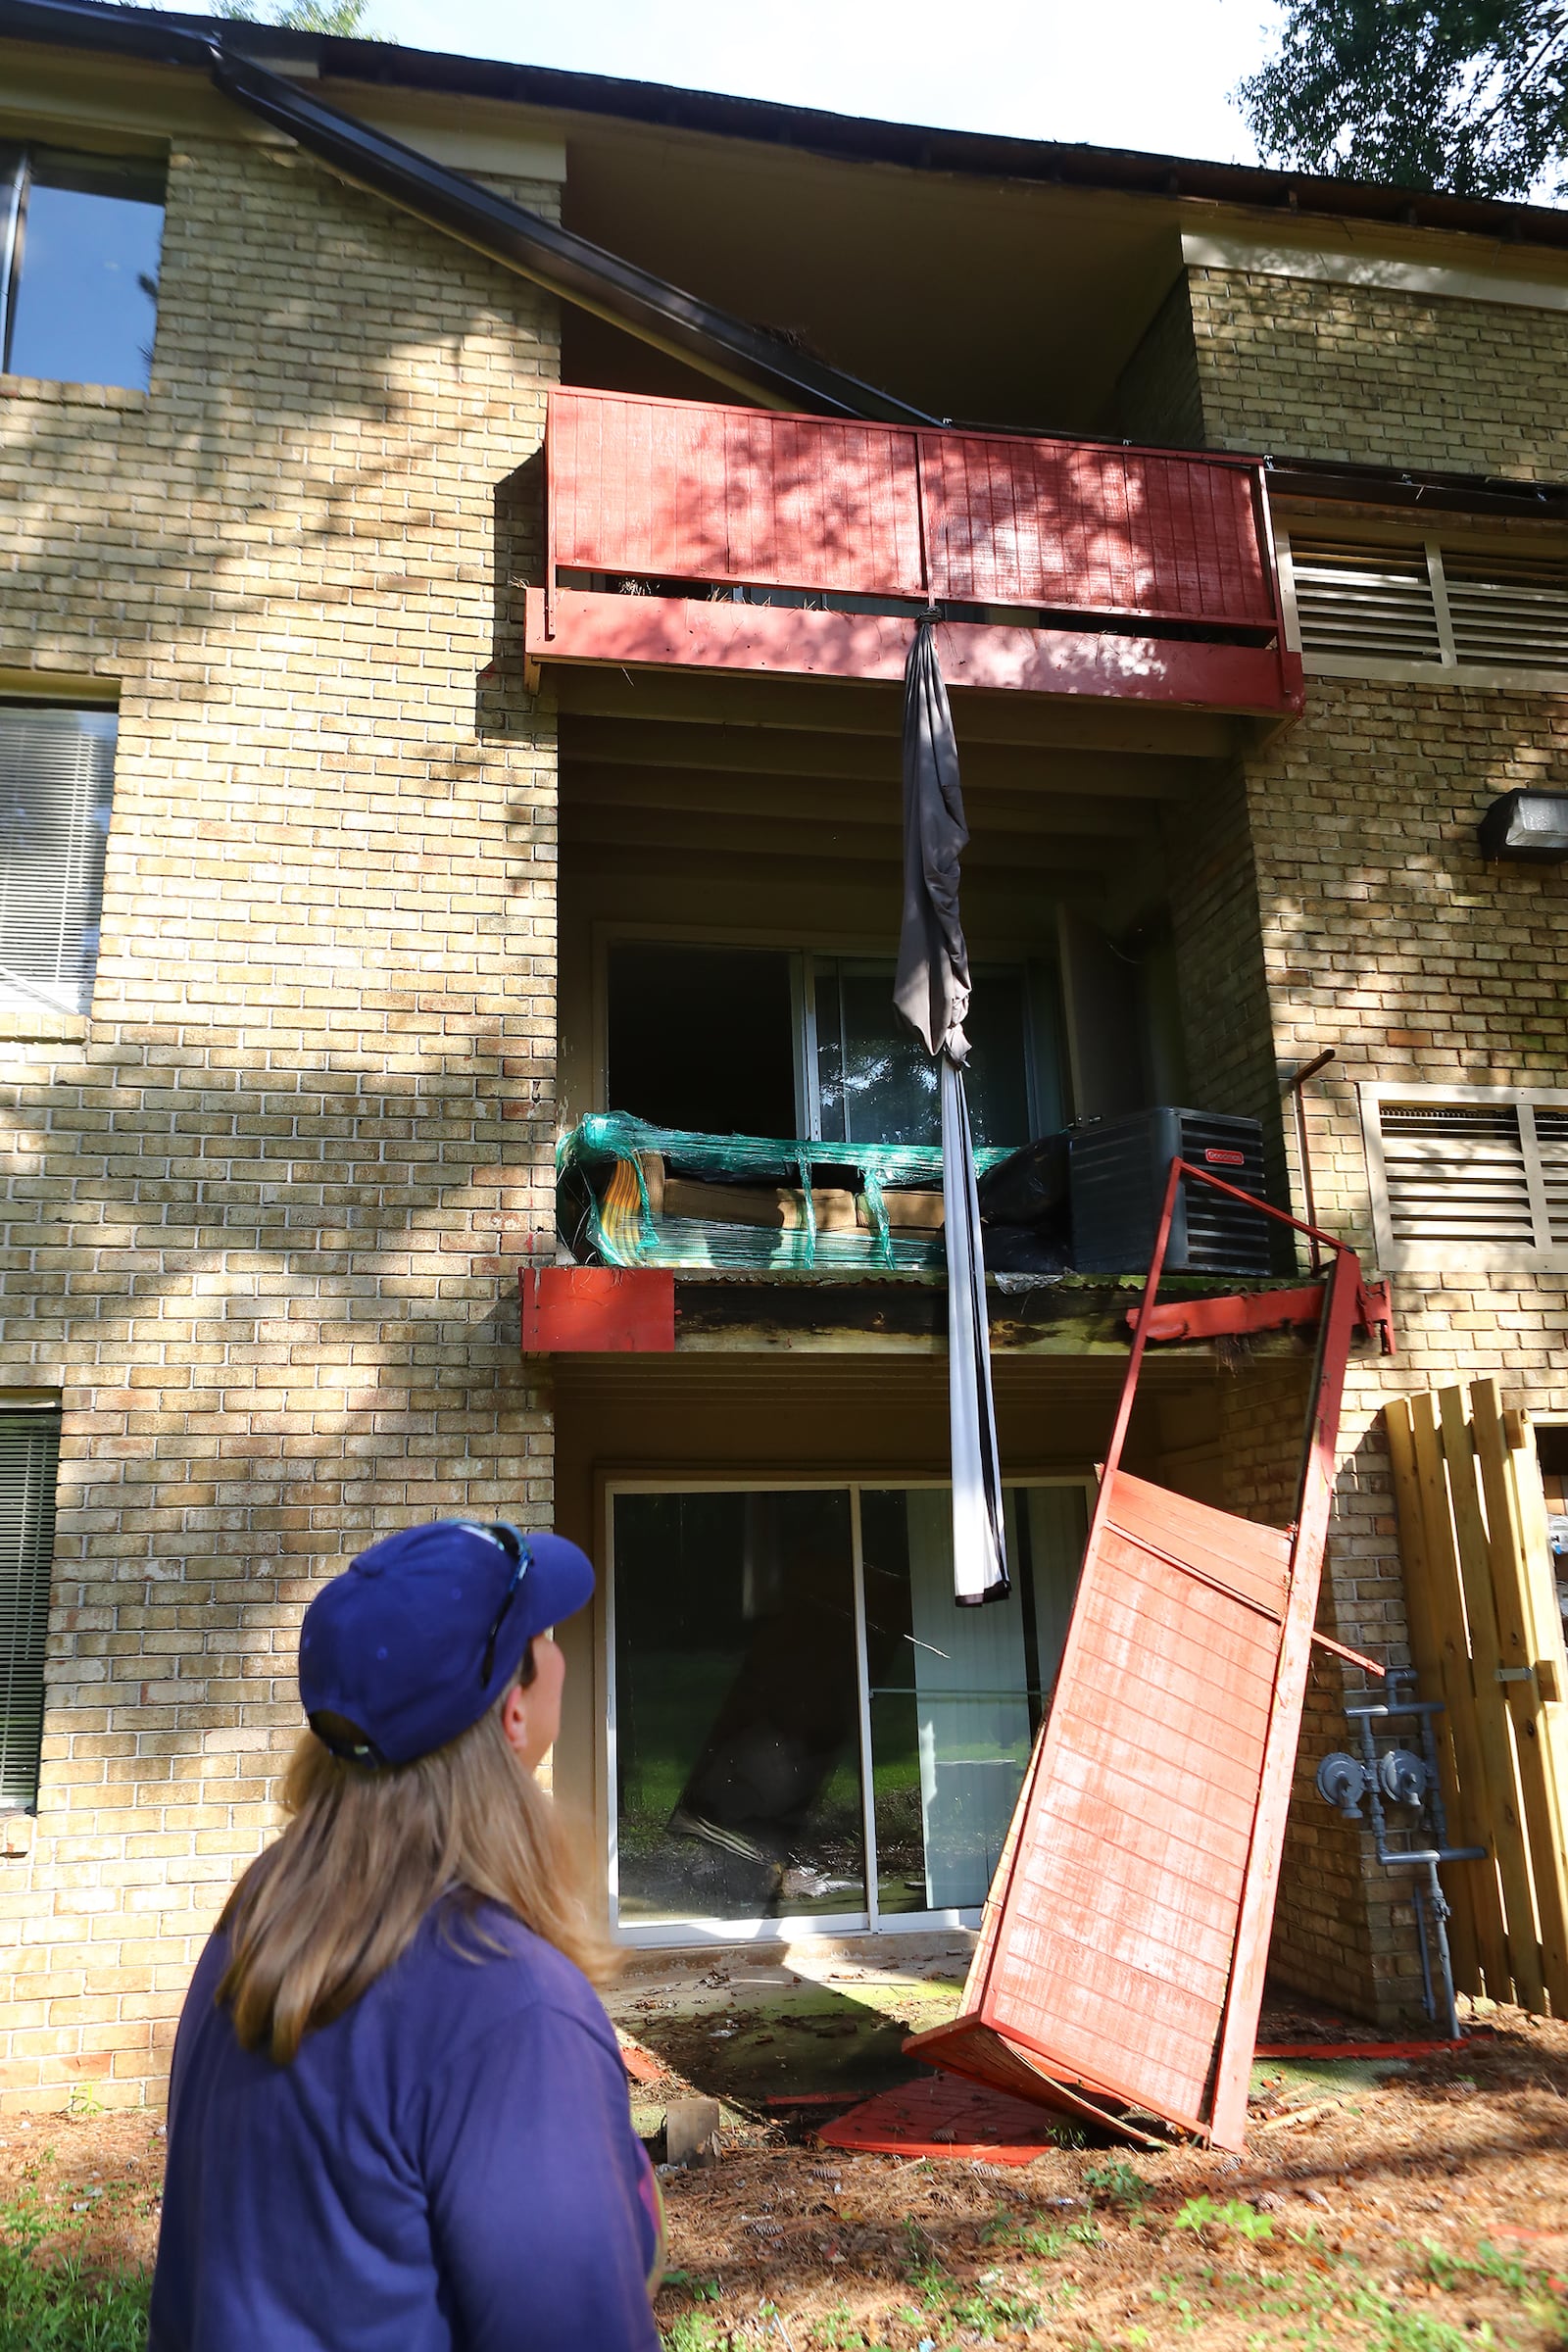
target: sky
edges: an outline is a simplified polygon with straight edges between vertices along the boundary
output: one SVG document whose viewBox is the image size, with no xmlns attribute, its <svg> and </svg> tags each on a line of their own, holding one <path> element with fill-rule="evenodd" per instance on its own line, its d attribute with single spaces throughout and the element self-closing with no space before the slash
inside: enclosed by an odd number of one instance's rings
<svg viewBox="0 0 1568 2352">
<path fill-rule="evenodd" d="M 1268 51 L 1282 12 L 1275 0 L 571 0 L 527 8 L 513 0 L 371 0 L 368 23 L 406 44 L 502 60 L 598 73 L 936 126 L 1131 148 L 1223 161 L 1254 162 L 1255 148 L 1228 94 Z"/>
</svg>

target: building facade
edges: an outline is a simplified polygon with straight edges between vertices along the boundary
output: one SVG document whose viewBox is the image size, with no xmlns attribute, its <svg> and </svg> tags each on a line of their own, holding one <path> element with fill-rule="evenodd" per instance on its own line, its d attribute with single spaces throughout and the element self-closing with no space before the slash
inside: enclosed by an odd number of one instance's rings
<svg viewBox="0 0 1568 2352">
<path fill-rule="evenodd" d="M 1302 1207 L 1290 1077 L 1333 1047 L 1306 1105 L 1318 1217 L 1394 1279 L 1401 1354 L 1352 1360 L 1321 1622 L 1339 1640 L 1400 1663 L 1407 1630 L 1380 1405 L 1408 1390 L 1490 1373 L 1547 1429 L 1568 1419 L 1568 914 L 1562 866 L 1488 863 L 1475 828 L 1499 794 L 1560 784 L 1568 716 L 1568 508 L 1552 395 L 1568 326 L 1568 235 L 1557 215 L 1287 183 L 1275 175 L 925 134 L 329 39 L 226 28 L 264 69 L 542 223 L 523 268 L 234 100 L 200 64 L 0 5 L 0 166 L 12 190 L 0 382 L 0 755 L 10 802 L 0 978 L 8 1156 L 0 1448 L 8 1584 L 2 2098 L 14 2107 L 155 2092 L 193 1956 L 235 1876 L 275 1826 L 274 1781 L 297 1731 L 293 1633 L 313 1589 L 379 1531 L 441 1512 L 562 1526 L 601 1564 L 596 1610 L 569 1629 L 570 1697 L 554 1775 L 630 1941 L 910 1932 L 973 1920 L 1050 1687 L 1122 1362 L 1133 1269 L 1009 1273 L 992 1307 L 999 1420 L 1020 1595 L 959 1653 L 945 1629 L 946 1365 L 916 1186 L 872 1262 L 856 1149 L 929 1145 L 930 1102 L 885 1009 L 899 912 L 897 672 L 912 599 L 849 579 L 868 535 L 852 515 L 833 536 L 801 476 L 767 493 L 818 517 L 790 586 L 738 556 L 573 564 L 636 490 L 594 468 L 580 420 L 615 405 L 678 479 L 716 413 L 795 409 L 733 321 L 762 319 L 821 363 L 822 416 L 885 386 L 869 416 L 977 417 L 1009 447 L 1055 435 L 1082 476 L 1130 440 L 1189 485 L 1228 452 L 1267 502 L 1280 617 L 1166 626 L 1172 689 L 1132 681 L 1129 624 L 973 595 L 947 616 L 986 682 L 953 687 L 965 776 L 981 1142 L 994 1147 L 1169 1102 L 1258 1121 L 1276 1204 Z M 1345 1668 L 1315 1669 L 1275 1933 L 1280 1984 L 1392 2023 L 1420 1997 L 1407 1895 L 1311 1788 L 1317 1758 L 1344 1740 Z M 1283 1525 L 1292 1504 L 1310 1356 L 1284 1336 L 1243 1352 L 1178 1346 L 1152 1366 L 1130 1458 L 1186 1494 Z M 617 1154 L 678 1239 L 672 1348 L 523 1351 L 517 1278 L 597 1252 L 611 1145 L 556 1170 L 558 1143 L 616 1113 L 655 1132 Z M 797 1138 L 817 1156 L 750 1227 L 691 1139 Z M 616 269 L 542 254 L 561 223 Z M 952 514 L 999 529 L 968 475 Z"/>
</svg>

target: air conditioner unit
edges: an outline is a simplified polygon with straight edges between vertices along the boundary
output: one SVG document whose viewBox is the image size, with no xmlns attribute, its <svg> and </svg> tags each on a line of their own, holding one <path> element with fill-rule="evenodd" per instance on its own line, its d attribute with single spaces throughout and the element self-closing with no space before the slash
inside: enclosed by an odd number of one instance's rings
<svg viewBox="0 0 1568 2352">
<path fill-rule="evenodd" d="M 1074 1264 L 1081 1273 L 1141 1273 L 1151 1262 L 1171 1159 L 1178 1157 L 1261 1200 L 1264 1196 L 1262 1130 L 1254 1119 L 1164 1106 L 1091 1123 L 1072 1135 L 1069 1171 Z M 1268 1222 L 1240 1201 L 1185 1179 L 1177 1194 L 1165 1265 L 1168 1271 L 1266 1279 L 1271 1271 Z"/>
</svg>

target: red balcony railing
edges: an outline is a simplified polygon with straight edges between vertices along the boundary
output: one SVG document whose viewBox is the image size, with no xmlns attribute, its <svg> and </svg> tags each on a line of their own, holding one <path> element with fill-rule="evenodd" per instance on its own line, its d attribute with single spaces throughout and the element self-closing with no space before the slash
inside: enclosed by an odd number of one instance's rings
<svg viewBox="0 0 1568 2352">
<path fill-rule="evenodd" d="M 659 662 L 878 677 L 896 675 L 919 606 L 942 608 L 944 667 L 952 682 L 1112 694 L 1282 713 L 1298 702 L 1299 667 L 1285 650 L 1261 467 L 1242 460 L 838 421 L 572 389 L 552 394 L 547 438 L 549 526 L 546 588 L 530 596 L 527 631 L 531 659 Z"/>
</svg>

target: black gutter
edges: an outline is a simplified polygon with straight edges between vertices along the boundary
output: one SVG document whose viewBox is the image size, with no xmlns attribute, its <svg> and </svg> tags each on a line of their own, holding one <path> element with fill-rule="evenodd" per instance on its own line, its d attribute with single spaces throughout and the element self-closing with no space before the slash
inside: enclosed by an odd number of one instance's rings
<svg viewBox="0 0 1568 2352">
<path fill-rule="evenodd" d="M 1568 519 L 1568 485 L 1511 478 L 1293 458 L 1262 460 L 1273 499 L 1309 498 L 1378 506 L 1563 522 Z"/>
<path fill-rule="evenodd" d="M 187 30 L 153 11 L 89 8 L 72 0 L 0 0 L 0 35 L 103 50 L 204 71 L 223 93 L 283 131 L 345 176 L 531 281 L 698 368 L 730 389 L 771 407 L 898 423 L 936 423 L 927 414 L 794 349 L 783 340 L 732 318 L 524 207 L 518 206 L 303 91 L 297 84 L 225 48 L 222 29 Z"/>
</svg>

